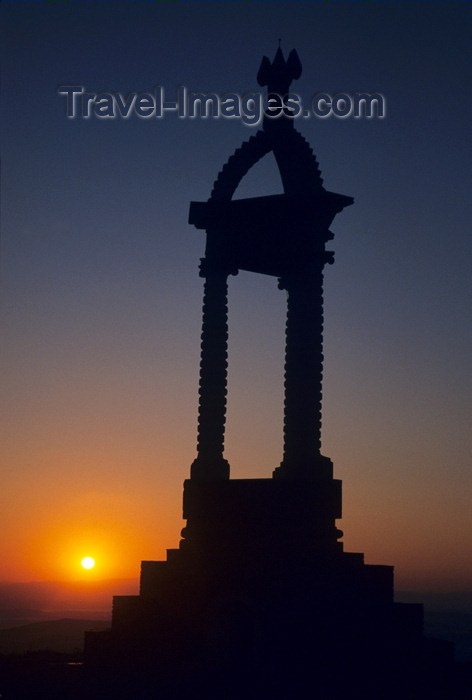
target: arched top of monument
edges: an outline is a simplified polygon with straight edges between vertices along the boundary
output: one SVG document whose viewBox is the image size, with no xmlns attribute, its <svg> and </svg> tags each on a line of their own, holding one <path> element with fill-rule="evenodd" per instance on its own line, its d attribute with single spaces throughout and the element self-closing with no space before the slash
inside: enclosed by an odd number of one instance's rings
<svg viewBox="0 0 472 700">
<path fill-rule="evenodd" d="M 247 141 L 242 144 L 230 157 L 217 176 L 210 197 L 210 201 L 230 201 L 240 182 L 247 173 L 259 160 L 272 151 L 275 157 L 280 174 L 285 194 L 297 196 L 309 195 L 323 191 L 322 181 L 317 160 L 307 141 L 294 127 L 293 120 L 282 113 L 278 118 L 264 117 L 263 129 L 259 131 Z M 301 62 L 295 50 L 291 51 L 286 62 L 279 46 L 272 64 L 264 55 L 257 76 L 259 85 L 268 87 L 268 94 L 275 93 L 283 97 L 287 94 L 292 80 L 300 77 L 302 70 Z"/>
<path fill-rule="evenodd" d="M 285 129 L 281 139 L 275 130 L 270 131 L 260 130 L 233 153 L 225 164 L 215 180 L 209 201 L 230 201 L 240 182 L 247 173 L 259 160 L 272 151 L 275 157 L 282 181 L 284 194 L 298 196 L 323 191 L 322 180 L 317 160 L 307 141 L 296 129 Z"/>
</svg>

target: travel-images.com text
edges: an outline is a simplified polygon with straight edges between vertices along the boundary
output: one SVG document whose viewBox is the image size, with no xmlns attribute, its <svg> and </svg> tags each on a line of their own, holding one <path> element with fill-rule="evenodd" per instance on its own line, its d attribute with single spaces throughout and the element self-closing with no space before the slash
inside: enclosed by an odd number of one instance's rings
<svg viewBox="0 0 472 700">
<path fill-rule="evenodd" d="M 83 86 L 71 85 L 62 85 L 57 88 L 57 92 L 65 98 L 65 113 L 69 119 L 96 117 L 102 119 L 128 118 L 134 114 L 140 118 L 162 118 L 167 114 L 175 114 L 180 118 L 238 118 L 247 126 L 258 126 L 264 117 L 276 119 L 283 115 L 291 119 L 316 117 L 322 119 L 332 116 L 343 119 L 350 118 L 384 118 L 386 114 L 386 101 L 382 93 L 355 92 L 351 94 L 341 92 L 331 95 L 325 92 L 318 92 L 312 97 L 309 108 L 304 107 L 302 98 L 293 92 L 283 96 L 272 93 L 267 95 L 257 92 L 249 92 L 244 95 L 228 92 L 220 96 L 214 93 L 192 92 L 182 85 L 177 88 L 175 101 L 166 100 L 163 86 L 155 86 L 152 92 L 128 93 L 125 97 L 120 93 L 101 92 L 97 93 L 86 91 Z"/>
</svg>

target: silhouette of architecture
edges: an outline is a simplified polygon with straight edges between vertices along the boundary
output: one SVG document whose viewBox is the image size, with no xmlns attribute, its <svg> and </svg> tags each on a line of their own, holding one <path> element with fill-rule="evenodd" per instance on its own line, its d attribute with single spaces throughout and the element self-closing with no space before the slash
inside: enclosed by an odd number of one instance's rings
<svg viewBox="0 0 472 700">
<path fill-rule="evenodd" d="M 341 482 L 333 478 L 332 460 L 320 453 L 323 346 L 323 270 L 335 255 L 324 246 L 334 237 L 329 229 L 336 215 L 352 204 L 353 198 L 325 190 L 315 155 L 286 113 L 277 117 L 265 115 L 262 128 L 238 148 L 219 172 L 208 201 L 190 203 L 189 223 L 206 232 L 206 250 L 199 269 L 204 280 L 197 451 L 183 494 L 183 516 L 186 521 L 179 548 L 168 550 L 166 561 L 142 561 L 139 596 L 115 596 L 111 630 L 86 635 L 86 668 L 97 685 L 105 682 L 124 697 L 195 698 L 333 698 L 394 699 L 447 698 L 454 650 L 444 642 L 423 638 L 421 605 L 393 602 L 393 566 L 366 565 L 362 554 L 344 552 L 336 522 L 341 516 Z M 276 277 L 287 298 L 283 458 L 269 479 L 230 479 L 230 467 L 224 456 L 228 356 L 227 281 L 240 270 Z M 284 194 L 236 200 L 231 199 L 238 185 L 252 166 L 272 151 L 283 183 Z M 294 50 L 285 61 L 280 47 L 272 63 L 264 57 L 257 78 L 270 94 L 286 95 L 292 81 L 301 75 L 301 64 Z"/>
</svg>

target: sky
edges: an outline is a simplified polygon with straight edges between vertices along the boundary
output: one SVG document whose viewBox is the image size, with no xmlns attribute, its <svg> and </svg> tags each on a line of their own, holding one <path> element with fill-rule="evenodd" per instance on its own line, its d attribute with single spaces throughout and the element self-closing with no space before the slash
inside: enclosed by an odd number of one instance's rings
<svg viewBox="0 0 472 700">
<path fill-rule="evenodd" d="M 472 328 L 472 249 L 470 241 L 471 7 L 462 2 L 107 3 L 1 3 L 2 48 L 1 423 L 0 557 L 2 581 L 63 581 L 137 577 L 142 559 L 162 559 L 180 540 L 182 484 L 195 457 L 202 288 L 197 266 L 204 253 L 205 234 L 187 224 L 190 201 L 206 201 L 222 164 L 259 128 L 231 118 L 180 118 L 170 111 L 161 118 L 69 118 L 58 86 L 77 85 L 92 93 L 151 93 L 158 84 L 173 101 L 179 85 L 193 91 L 246 94 L 260 89 L 255 79 L 263 55 L 273 58 L 280 38 L 285 55 L 296 47 L 304 71 L 292 88 L 308 104 L 314 93 L 380 92 L 386 99 L 384 119 L 299 118 L 295 124 L 316 153 L 326 188 L 356 199 L 333 223 L 335 264 L 325 269 L 325 313 L 322 452 L 334 461 L 335 476 L 343 481 L 344 550 L 364 552 L 366 563 L 394 565 L 397 590 L 472 590 L 471 426 Z M 229 281 L 229 395 L 225 453 L 234 478 L 269 478 L 282 457 L 285 298 L 274 278 L 241 273 Z M 242 181 L 234 197 L 276 194 L 283 190 L 272 156 L 266 157 Z M 80 559 L 88 554 L 97 560 L 93 571 L 81 570 Z"/>
</svg>

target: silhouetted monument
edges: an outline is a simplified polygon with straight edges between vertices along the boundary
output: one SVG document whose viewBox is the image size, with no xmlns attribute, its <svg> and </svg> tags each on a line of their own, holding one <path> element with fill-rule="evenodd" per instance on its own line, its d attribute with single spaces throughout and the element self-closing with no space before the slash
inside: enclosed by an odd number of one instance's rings
<svg viewBox="0 0 472 700">
<path fill-rule="evenodd" d="M 86 667 L 124 697 L 199 698 L 333 698 L 394 699 L 446 698 L 453 653 L 446 643 L 424 639 L 422 629 L 422 606 L 393 603 L 393 566 L 364 565 L 363 554 L 344 552 L 336 522 L 341 516 L 341 482 L 333 478 L 333 463 L 320 453 L 323 346 L 323 268 L 333 262 L 333 254 L 324 247 L 334 237 L 329 228 L 336 214 L 353 203 L 352 197 L 325 191 L 315 155 L 290 118 L 284 115 L 278 118 L 264 117 L 263 128 L 236 150 L 219 173 L 207 202 L 191 202 L 189 222 L 206 233 L 206 248 L 199 272 L 204 279 L 197 454 L 184 485 L 183 516 L 186 522 L 179 548 L 168 550 L 167 561 L 142 561 L 140 595 L 114 597 L 112 628 L 108 633 L 89 633 L 86 638 Z M 224 453 L 227 383 L 227 279 L 241 270 L 272 276 L 287 293 L 283 459 L 270 478 L 233 480 Z M 249 169 L 269 152 L 274 154 L 285 192 L 281 195 L 232 200 L 235 190 Z M 294 50 L 286 62 L 279 47 L 273 62 L 263 58 L 257 81 L 271 93 L 287 94 L 291 81 L 301 75 L 301 64 Z"/>
</svg>

